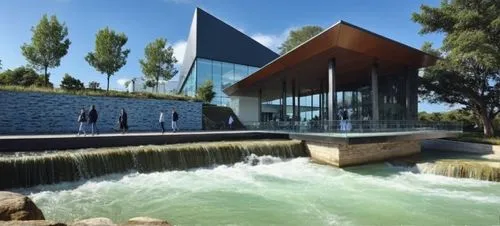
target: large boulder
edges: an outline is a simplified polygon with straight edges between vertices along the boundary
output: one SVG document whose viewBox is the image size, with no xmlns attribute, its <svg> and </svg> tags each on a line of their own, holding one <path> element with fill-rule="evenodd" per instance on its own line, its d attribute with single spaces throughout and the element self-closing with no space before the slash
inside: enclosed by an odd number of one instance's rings
<svg viewBox="0 0 500 226">
<path fill-rule="evenodd" d="M 78 221 L 70 225 L 75 226 L 115 226 L 117 225 L 110 220 L 111 219 L 100 217 L 102 218 L 92 218 Z"/>
<path fill-rule="evenodd" d="M 128 222 L 124 225 L 132 226 L 136 226 L 134 225 L 140 226 L 138 225 L 145 226 L 172 226 L 167 221 L 153 218 L 147 217 L 136 217 L 128 220 Z"/>
<path fill-rule="evenodd" d="M 6 221 L 19 220 L 23 221 L 28 220 L 45 220 L 42 212 L 33 202 L 29 197 L 17 193 L 2 191 L 0 191 L 0 221 Z"/>
<path fill-rule="evenodd" d="M 66 226 L 66 224 L 62 223 L 57 223 L 52 221 L 40 220 L 34 220 L 32 221 L 0 221 L 0 226 Z"/>
</svg>

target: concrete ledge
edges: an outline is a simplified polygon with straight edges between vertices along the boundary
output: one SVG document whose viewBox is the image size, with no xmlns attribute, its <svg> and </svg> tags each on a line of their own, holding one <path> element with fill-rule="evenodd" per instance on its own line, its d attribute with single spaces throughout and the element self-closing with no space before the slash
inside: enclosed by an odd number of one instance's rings
<svg viewBox="0 0 500 226">
<path fill-rule="evenodd" d="M 226 131 L 224 132 L 197 132 L 171 133 L 163 135 L 159 133 L 127 134 L 123 135 L 119 134 L 104 134 L 96 136 L 90 136 L 60 135 L 30 136 L 10 136 L 0 137 L 0 152 L 40 151 L 55 150 L 80 149 L 87 148 L 110 147 L 150 145 L 156 145 L 182 143 L 218 141 L 253 140 L 260 139 L 289 139 L 288 135 L 284 134 L 265 133 L 259 132 L 233 131 Z"/>
<path fill-rule="evenodd" d="M 440 139 L 436 139 L 432 140 L 425 140 L 421 141 L 421 145 L 423 149 L 434 150 L 449 151 L 464 152 L 468 153 L 485 154 L 491 154 L 500 155 L 500 145 L 496 145 L 484 144 L 465 142 L 455 141 Z"/>
</svg>

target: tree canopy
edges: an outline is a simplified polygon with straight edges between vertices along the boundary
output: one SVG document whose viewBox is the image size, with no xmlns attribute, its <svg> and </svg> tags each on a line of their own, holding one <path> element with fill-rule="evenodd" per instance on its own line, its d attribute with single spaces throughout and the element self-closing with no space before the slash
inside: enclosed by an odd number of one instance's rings
<svg viewBox="0 0 500 226">
<path fill-rule="evenodd" d="M 287 38 L 278 48 L 280 52 L 282 55 L 293 49 L 311 38 L 323 31 L 323 28 L 319 26 L 313 26 L 307 25 L 309 26 L 304 26 L 298 29 L 293 30 L 289 33 Z"/>
<path fill-rule="evenodd" d="M 96 91 L 98 89 L 100 89 L 100 83 L 99 83 L 95 81 L 92 81 L 88 83 L 88 88 L 93 90 Z"/>
<path fill-rule="evenodd" d="M 78 79 L 75 78 L 66 73 L 63 78 L 60 85 L 61 88 L 67 90 L 81 90 L 85 89 L 83 82 L 82 82 Z"/>
<path fill-rule="evenodd" d="M 480 0 L 475 1 L 461 0 L 443 1 L 439 7 L 433 7 L 422 5 L 419 13 L 413 13 L 412 19 L 422 25 L 420 33 L 424 34 L 431 33 L 443 33 L 445 37 L 441 48 L 433 49 L 430 43 L 425 43 L 422 50 L 440 57 L 436 65 L 425 69 L 422 77 L 420 90 L 424 98 L 433 103 L 442 102 L 450 104 L 461 104 L 480 118 L 483 123 L 483 128 L 485 136 L 493 136 L 492 120 L 500 113 L 500 1 Z"/>
<path fill-rule="evenodd" d="M 122 49 L 128 40 L 127 36 L 123 33 L 118 33 L 106 27 L 106 28 L 99 30 L 96 36 L 95 44 L 95 48 L 94 52 L 89 52 L 85 58 L 88 63 L 98 71 L 102 73 L 107 75 L 107 91 L 109 91 L 109 80 L 111 76 L 122 68 L 126 63 L 126 59 L 131 50 L 127 49 Z"/>
<path fill-rule="evenodd" d="M 0 85 L 25 86 L 23 87 L 34 86 L 44 86 L 45 84 L 44 77 L 31 68 L 25 67 L 19 67 L 11 71 L 10 69 L 0 73 Z M 49 83 L 48 86 L 52 87 L 52 83 Z"/>
<path fill-rule="evenodd" d="M 68 30 L 65 24 L 58 21 L 55 15 L 51 16 L 49 21 L 48 15 L 43 15 L 37 26 L 32 28 L 33 35 L 29 44 L 26 43 L 21 46 L 22 53 L 25 57 L 31 66 L 38 70 L 44 71 L 45 84 L 47 87 L 49 78 L 48 68 L 53 68 L 60 65 L 61 58 L 67 54 L 71 41 L 67 38 L 68 34 Z"/>
<path fill-rule="evenodd" d="M 178 71 L 174 68 L 174 64 L 178 62 L 173 55 L 174 51 L 171 45 L 167 47 L 167 40 L 163 38 L 159 38 L 154 41 L 150 43 L 145 47 L 144 54 L 144 58 L 139 61 L 143 72 L 147 79 L 155 81 L 156 87 L 156 92 L 158 92 L 159 79 L 163 79 L 167 81 L 171 79 Z"/>
<path fill-rule="evenodd" d="M 207 80 L 197 89 L 196 96 L 197 98 L 209 103 L 212 101 L 216 94 L 213 90 L 213 84 L 212 80 Z"/>
</svg>

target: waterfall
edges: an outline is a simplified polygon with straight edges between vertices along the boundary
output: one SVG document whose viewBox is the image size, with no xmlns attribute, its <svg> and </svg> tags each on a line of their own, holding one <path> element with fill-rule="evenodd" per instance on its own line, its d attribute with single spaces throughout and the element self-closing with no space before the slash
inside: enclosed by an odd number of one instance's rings
<svg viewBox="0 0 500 226">
<path fill-rule="evenodd" d="M 500 182 L 500 162 L 493 162 L 474 160 L 439 160 L 434 162 L 417 164 L 417 168 L 419 172 L 424 173 L 440 175 L 451 177 L 462 178 L 470 178 L 480 180 L 495 181 Z"/>
<path fill-rule="evenodd" d="M 147 146 L 112 148 L 89 149 L 74 151 L 64 151 L 40 153 L 22 153 L 12 156 L 0 156 L 0 190 L 19 187 L 29 187 L 42 184 L 50 184 L 68 181 L 74 181 L 82 179 L 87 179 L 113 173 L 121 173 L 133 170 L 143 173 L 170 170 L 182 170 L 200 167 L 206 167 L 216 164 L 233 164 L 237 162 L 244 161 L 246 157 L 253 154 L 257 156 L 269 155 L 283 158 L 302 157 L 309 156 L 302 141 L 278 140 L 264 140 L 258 141 L 218 142 Z"/>
</svg>

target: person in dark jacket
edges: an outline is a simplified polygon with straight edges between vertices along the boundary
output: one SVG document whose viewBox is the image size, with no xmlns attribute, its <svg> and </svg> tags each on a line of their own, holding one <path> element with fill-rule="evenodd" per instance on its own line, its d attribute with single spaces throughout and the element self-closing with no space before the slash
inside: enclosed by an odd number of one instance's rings
<svg viewBox="0 0 500 226">
<path fill-rule="evenodd" d="M 90 123 L 92 135 L 94 135 L 94 130 L 98 136 L 99 133 L 96 124 L 98 118 L 98 114 L 95 108 L 95 105 L 93 105 L 92 104 L 91 109 L 88 115 L 89 121 L 89 125 Z"/>
<path fill-rule="evenodd" d="M 77 121 L 78 121 L 80 125 L 79 124 L 79 129 L 77 135 L 78 136 L 81 134 L 79 133 L 83 131 L 84 136 L 86 136 L 85 125 L 85 124 L 87 121 L 86 113 L 85 112 L 84 108 L 82 108 Z"/>
<path fill-rule="evenodd" d="M 178 130 L 177 122 L 178 120 L 178 114 L 175 109 L 174 107 L 172 110 L 172 126 L 173 132 L 179 131 Z"/>
<path fill-rule="evenodd" d="M 121 112 L 119 118 L 120 129 L 122 130 L 122 134 L 123 133 L 127 132 L 128 128 L 128 119 L 126 111 L 122 107 Z"/>
</svg>

